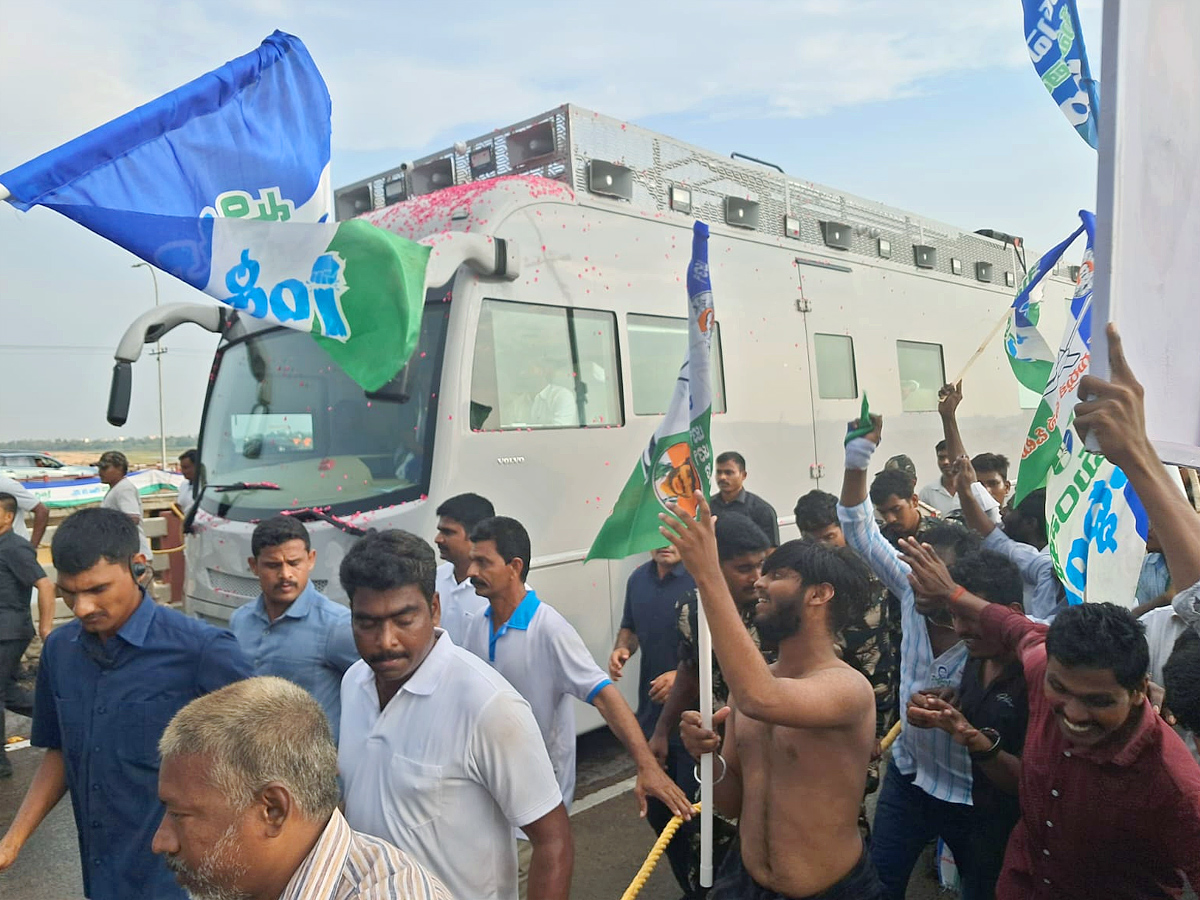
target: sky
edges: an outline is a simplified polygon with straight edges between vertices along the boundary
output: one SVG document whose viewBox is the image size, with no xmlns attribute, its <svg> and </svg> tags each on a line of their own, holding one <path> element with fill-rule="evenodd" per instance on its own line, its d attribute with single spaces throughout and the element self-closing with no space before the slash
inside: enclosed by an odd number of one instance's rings
<svg viewBox="0 0 1200 900">
<path fill-rule="evenodd" d="M 721 153 L 737 151 L 776 163 L 792 175 L 971 230 L 988 227 L 1024 237 L 1031 256 L 1071 233 L 1078 208 L 1094 209 L 1096 158 L 1041 87 L 1025 48 L 1019 0 L 691 0 L 611 0 L 601 5 L 516 0 L 507 4 L 362 0 L 339 4 L 301 0 L 122 0 L 118 3 L 7 0 L 0 40 L 0 171 L 8 170 L 254 48 L 276 27 L 304 39 L 332 96 L 332 181 L 337 187 L 570 102 Z M 151 276 L 131 254 L 46 209 L 23 213 L 0 203 L 0 439 L 158 434 L 154 362 L 145 354 L 135 368 L 132 410 L 125 429 L 114 429 L 104 419 L 113 352 L 126 326 L 155 301 Z M 215 337 L 190 327 L 164 340 L 165 433 L 197 433 Z M 1094 73 L 1100 72 L 1100 0 L 1079 0 L 1080 17 Z M 161 302 L 214 302 L 167 275 L 159 274 Z"/>
</svg>

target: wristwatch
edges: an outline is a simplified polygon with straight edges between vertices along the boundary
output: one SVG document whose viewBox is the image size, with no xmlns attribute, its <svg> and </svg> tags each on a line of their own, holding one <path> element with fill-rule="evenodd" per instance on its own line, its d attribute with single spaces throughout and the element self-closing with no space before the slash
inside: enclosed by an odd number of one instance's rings
<svg viewBox="0 0 1200 900">
<path fill-rule="evenodd" d="M 1001 749 L 1001 737 L 998 731 L 989 727 L 985 727 L 978 730 L 980 734 L 988 738 L 992 743 L 988 749 L 977 752 L 969 752 L 970 759 L 975 762 L 979 762 L 986 761 L 993 758 L 998 755 Z"/>
</svg>

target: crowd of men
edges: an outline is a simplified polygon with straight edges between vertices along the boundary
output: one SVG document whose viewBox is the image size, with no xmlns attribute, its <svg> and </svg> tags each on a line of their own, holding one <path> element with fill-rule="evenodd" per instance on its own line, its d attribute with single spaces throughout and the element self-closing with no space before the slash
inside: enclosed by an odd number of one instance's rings
<svg viewBox="0 0 1200 900">
<path fill-rule="evenodd" d="M 684 898 L 902 899 L 920 853 L 939 837 L 954 857 L 964 898 L 1175 898 L 1200 879 L 1200 519 L 1145 436 L 1141 391 L 1111 333 L 1112 381 L 1086 378 L 1075 420 L 1127 474 L 1147 510 L 1154 533 L 1137 598 L 1106 596 L 1104 584 L 1089 584 L 1089 603 L 1067 605 L 1047 547 L 1044 491 L 1010 507 L 1007 460 L 990 452 L 968 458 L 956 419 L 960 387 L 942 389 L 938 480 L 919 491 L 911 459 L 895 456 L 870 478 L 884 423 L 848 441 L 840 497 L 814 490 L 795 503 L 800 539 L 781 542 L 775 509 L 745 488 L 746 458 L 732 451 L 717 457 L 717 495 L 695 498 L 700 515 L 662 514 L 663 545 L 629 577 L 619 633 L 604 672 L 570 623 L 528 582 L 532 549 L 526 528 L 475 493 L 441 502 L 434 545 L 407 531 L 369 532 L 349 548 L 338 570 L 349 608 L 323 597 L 309 578 L 316 556 L 303 523 L 283 515 L 256 525 L 248 563 L 262 590 L 220 630 L 154 602 L 144 589 L 148 558 L 136 517 L 122 507 L 81 510 L 63 521 L 51 543 L 58 588 L 76 618 L 51 631 L 55 589 L 17 528 L 18 498 L 0 489 L 0 673 L 6 680 L 33 633 L 28 597 L 36 588 L 44 644 L 33 697 L 8 694 L 8 707 L 32 711 L 32 743 L 46 751 L 19 810 L 0 842 L 0 871 L 7 868 L 65 792 L 74 806 L 86 895 L 92 899 L 193 897 L 214 900 L 567 898 L 576 847 L 567 815 L 575 793 L 575 700 L 594 705 L 636 764 L 636 800 L 656 832 L 677 814 L 686 822 L 666 854 Z M 714 755 L 715 886 L 700 887 L 694 760 Z M 701 608 L 713 632 L 712 727 L 699 716 Z M 613 685 L 640 653 L 636 712 Z M 865 796 L 879 792 L 873 821 L 865 815 Z M 904 722 L 886 755 L 880 740 Z"/>
</svg>

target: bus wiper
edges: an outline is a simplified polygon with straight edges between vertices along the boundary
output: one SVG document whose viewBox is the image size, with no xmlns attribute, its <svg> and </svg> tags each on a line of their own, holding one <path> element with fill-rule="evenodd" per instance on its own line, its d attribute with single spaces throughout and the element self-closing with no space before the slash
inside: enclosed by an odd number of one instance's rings
<svg viewBox="0 0 1200 900">
<path fill-rule="evenodd" d="M 207 485 L 207 487 L 215 492 L 222 493 L 233 491 L 258 490 L 282 490 L 278 484 L 267 482 L 251 482 L 240 481 L 229 484 L 223 485 Z"/>
</svg>

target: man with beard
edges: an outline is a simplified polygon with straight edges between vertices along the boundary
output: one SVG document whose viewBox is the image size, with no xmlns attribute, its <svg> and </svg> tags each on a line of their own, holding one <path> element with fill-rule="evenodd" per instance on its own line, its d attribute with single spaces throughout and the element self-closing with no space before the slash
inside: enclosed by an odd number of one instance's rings
<svg viewBox="0 0 1200 900">
<path fill-rule="evenodd" d="M 125 513 L 103 508 L 81 510 L 68 517 L 55 533 L 51 549 L 59 587 L 76 620 L 53 630 L 45 642 L 38 670 L 31 744 L 47 749 L 21 806 L 0 845 L 0 871 L 12 864 L 24 843 L 69 789 L 77 827 L 85 896 L 95 900 L 124 900 L 147 897 L 163 900 L 184 896 L 165 864 L 151 853 L 151 840 L 163 812 L 157 798 L 158 740 L 171 717 L 191 700 L 252 674 L 233 635 L 155 603 L 139 584 L 147 568 L 136 526 Z"/>
<path fill-rule="evenodd" d="M 750 636 L 752 643 L 761 650 L 761 642 L 753 619 L 758 597 L 756 585 L 761 576 L 763 562 L 770 547 L 770 538 L 748 518 L 735 514 L 726 514 L 715 521 L 715 533 L 720 569 L 728 590 L 739 610 L 742 627 Z M 652 750 L 661 761 L 667 756 L 670 736 L 678 728 L 683 711 L 694 707 L 699 700 L 698 596 L 694 587 L 677 602 L 676 619 L 679 639 L 676 677 L 650 741 Z M 687 889 L 690 895 L 703 896 L 704 892 L 699 883 L 699 830 L 686 822 L 683 834 L 675 840 L 688 841 Z M 720 816 L 714 818 L 713 863 L 717 867 L 736 840 L 736 823 Z M 718 662 L 713 661 L 713 709 L 719 709 L 728 702 L 729 691 Z"/>
<path fill-rule="evenodd" d="M 725 737 L 701 727 L 699 713 L 687 711 L 681 728 L 691 754 L 718 753 L 713 803 L 724 815 L 737 818 L 741 851 L 728 853 L 709 895 L 712 900 L 774 900 L 815 896 L 837 900 L 876 900 L 883 892 L 859 833 L 858 816 L 869 761 L 876 745 L 874 693 L 866 679 L 836 655 L 835 636 L 845 625 L 862 617 L 870 598 L 867 567 L 850 551 L 802 541 L 789 541 L 768 558 L 757 586 L 761 597 L 754 620 L 764 641 L 778 647 L 778 661 L 770 667 L 756 651 L 722 573 L 710 508 L 698 494 L 699 521 L 691 521 L 672 503 L 674 518 L 662 514 L 663 533 L 678 549 L 693 575 L 712 631 L 714 649 L 730 688 L 731 705 L 714 714 L 713 725 L 725 724 Z"/>
<path fill-rule="evenodd" d="M 274 677 L 258 677 L 239 682 L 189 703 L 170 721 L 159 742 L 161 761 L 158 792 L 165 810 L 152 844 L 193 900 L 448 900 L 451 896 L 440 881 L 391 844 L 351 829 L 338 809 L 337 754 L 323 709 L 307 692 L 288 681 Z"/>
<path fill-rule="evenodd" d="M 352 828 L 390 840 L 437 876 L 456 897 L 472 900 L 516 900 L 518 893 L 516 842 L 512 828 L 522 828 L 532 847 L 528 892 L 538 900 L 567 900 L 574 858 L 570 825 L 546 747 L 528 703 L 492 667 L 449 640 L 438 626 L 440 606 L 435 587 L 436 562 L 431 546 L 411 533 L 392 530 L 369 533 L 353 545 L 340 565 L 340 579 L 350 601 L 355 640 L 362 657 L 343 677 L 339 769 L 343 781 L 346 819 Z"/>
</svg>

